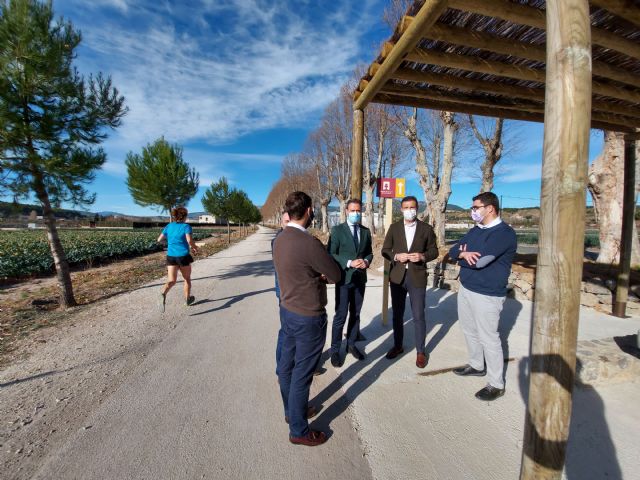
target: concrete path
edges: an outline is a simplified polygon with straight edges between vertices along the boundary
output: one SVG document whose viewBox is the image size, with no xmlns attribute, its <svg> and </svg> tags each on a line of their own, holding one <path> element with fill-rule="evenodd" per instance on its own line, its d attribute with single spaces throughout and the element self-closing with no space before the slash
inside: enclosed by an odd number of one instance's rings
<svg viewBox="0 0 640 480">
<path fill-rule="evenodd" d="M 179 304 L 181 285 L 170 293 L 166 315 L 168 322 L 177 317 L 179 324 L 147 357 L 127 381 L 84 422 L 91 428 L 82 429 L 48 459 L 35 477 L 42 479 L 275 479 L 369 479 L 372 475 L 358 437 L 347 410 L 331 420 L 332 439 L 319 449 L 289 444 L 275 371 L 274 347 L 278 328 L 277 301 L 274 293 L 270 243 L 273 233 L 265 229 L 227 250 L 194 265 L 194 291 L 198 303 L 188 309 Z M 331 369 L 314 382 L 312 393 L 324 389 L 337 374 Z M 146 295 L 148 308 L 154 308 L 158 288 L 151 288 Z M 335 403 L 340 394 L 339 389 L 324 405 Z"/>
<path fill-rule="evenodd" d="M 383 357 L 392 343 L 390 326 L 381 326 L 382 277 L 371 275 L 362 314 L 362 332 L 368 340 L 360 344 L 368 358 L 360 362 L 349 356 L 343 366 L 335 370 L 327 361 L 325 374 L 314 379 L 312 401 L 323 408 L 313 424 L 332 431 L 331 439 L 322 447 L 310 448 L 289 445 L 275 375 L 274 351 L 278 322 L 269 242 L 274 233 L 264 228 L 247 240 L 194 266 L 196 303 L 191 309 L 171 304 L 165 316 L 179 320 L 177 328 L 147 356 L 135 373 L 84 422 L 89 427 L 76 433 L 44 463 L 35 478 L 228 479 L 336 479 L 513 479 L 518 477 L 527 391 L 527 357 L 532 304 L 508 300 L 501 323 L 508 344 L 507 395 L 492 403 L 478 401 L 472 395 L 484 385 L 484 378 L 457 378 L 449 370 L 466 362 L 464 341 L 457 323 L 454 293 L 430 289 L 427 294 L 428 348 L 432 358 L 426 370 L 416 369 L 412 325 L 409 320 L 405 335 L 405 355 L 392 362 Z M 637 455 L 640 413 L 636 406 L 640 391 L 640 381 L 576 389 L 566 477 L 570 479 L 605 478 L 640 479 L 640 460 Z M 586 309 L 581 312 L 580 339 L 595 339 L 634 333 L 640 328 L 640 319 L 617 319 Z M 152 309 L 157 289 L 149 289 L 147 302 Z M 333 289 L 329 290 L 328 312 L 333 311 Z"/>
</svg>

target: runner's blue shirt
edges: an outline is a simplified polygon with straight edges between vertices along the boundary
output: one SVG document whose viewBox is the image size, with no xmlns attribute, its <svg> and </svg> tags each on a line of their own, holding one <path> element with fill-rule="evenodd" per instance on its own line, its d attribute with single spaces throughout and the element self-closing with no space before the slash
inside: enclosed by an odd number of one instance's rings
<svg viewBox="0 0 640 480">
<path fill-rule="evenodd" d="M 162 233 L 167 239 L 168 247 L 167 256 L 180 257 L 185 256 L 189 254 L 189 245 L 186 238 L 186 234 L 192 234 L 192 228 L 189 224 L 172 222 L 167 225 L 163 230 Z"/>
</svg>

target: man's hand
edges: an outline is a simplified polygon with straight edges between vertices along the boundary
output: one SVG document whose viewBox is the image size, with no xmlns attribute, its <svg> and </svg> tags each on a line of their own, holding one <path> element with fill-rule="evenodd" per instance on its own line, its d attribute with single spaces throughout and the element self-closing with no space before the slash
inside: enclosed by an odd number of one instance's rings
<svg viewBox="0 0 640 480">
<path fill-rule="evenodd" d="M 466 260 L 469 265 L 475 265 L 477 261 L 481 256 L 481 252 L 471 252 L 467 251 L 467 248 L 466 243 L 465 245 L 461 245 L 460 248 L 461 252 L 459 254 L 459 258 Z"/>
<path fill-rule="evenodd" d="M 351 261 L 350 266 L 353 268 L 361 269 L 365 269 L 368 267 L 368 263 L 363 259 L 355 259 Z"/>
<path fill-rule="evenodd" d="M 408 256 L 409 261 L 415 263 L 419 262 L 424 261 L 425 257 L 424 254 L 415 252 L 417 253 L 409 253 Z"/>
<path fill-rule="evenodd" d="M 398 253 L 395 255 L 396 261 L 403 263 L 407 263 L 405 262 L 409 261 L 409 255 L 411 254 L 405 253 Z"/>
</svg>

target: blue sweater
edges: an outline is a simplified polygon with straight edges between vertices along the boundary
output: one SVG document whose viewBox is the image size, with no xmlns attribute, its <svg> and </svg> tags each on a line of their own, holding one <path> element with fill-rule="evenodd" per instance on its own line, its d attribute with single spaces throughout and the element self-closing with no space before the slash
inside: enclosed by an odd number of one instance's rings
<svg viewBox="0 0 640 480">
<path fill-rule="evenodd" d="M 503 222 L 493 227 L 485 229 L 475 226 L 450 249 L 449 256 L 453 259 L 457 259 L 460 266 L 460 281 L 465 288 L 478 294 L 501 297 L 507 294 L 506 288 L 517 246 L 517 240 L 515 232 L 510 226 Z M 465 259 L 459 259 L 460 246 L 465 245 L 468 252 L 479 252 L 481 256 L 475 265 L 469 265 Z"/>
</svg>

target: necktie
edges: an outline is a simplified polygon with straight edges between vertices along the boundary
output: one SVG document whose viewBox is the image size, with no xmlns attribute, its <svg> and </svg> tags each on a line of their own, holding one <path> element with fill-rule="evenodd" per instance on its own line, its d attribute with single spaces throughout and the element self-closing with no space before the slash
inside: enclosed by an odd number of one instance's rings
<svg viewBox="0 0 640 480">
<path fill-rule="evenodd" d="M 354 224 L 353 229 L 353 239 L 356 251 L 356 253 L 358 252 L 359 248 L 359 242 L 357 233 L 358 225 L 356 224 Z"/>
</svg>

